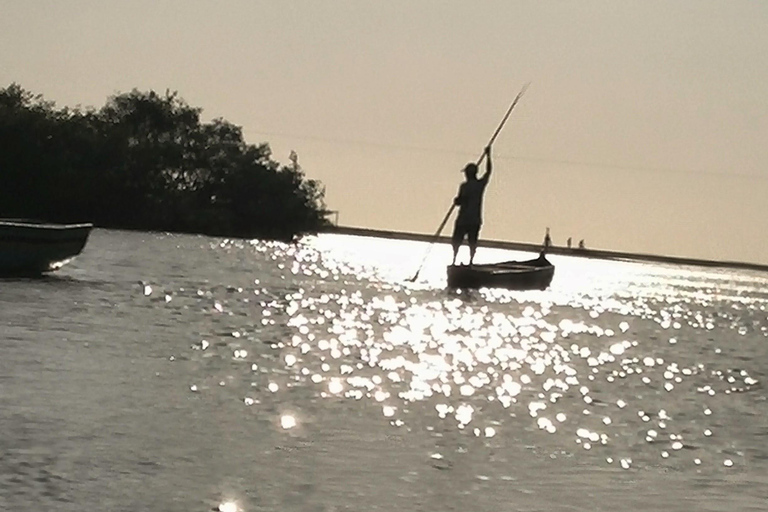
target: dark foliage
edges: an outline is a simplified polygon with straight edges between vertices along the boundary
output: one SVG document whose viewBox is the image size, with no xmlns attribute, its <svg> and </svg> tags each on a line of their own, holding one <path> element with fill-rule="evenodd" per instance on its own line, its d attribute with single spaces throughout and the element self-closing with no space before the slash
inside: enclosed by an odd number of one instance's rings
<svg viewBox="0 0 768 512">
<path fill-rule="evenodd" d="M 187 232 L 289 240 L 303 234 L 316 232 L 326 225 L 323 187 L 316 181 L 307 179 L 295 160 L 291 166 L 283 166 L 272 160 L 269 145 L 246 145 L 240 128 L 222 119 L 201 124 L 199 108 L 190 107 L 177 94 L 133 91 L 111 97 L 101 109 L 58 109 L 52 103 L 13 84 L 0 91 L 0 171 L 3 185 L 0 189 L 0 217 L 41 219 L 56 222 L 88 221 L 103 227 Z"/>
</svg>

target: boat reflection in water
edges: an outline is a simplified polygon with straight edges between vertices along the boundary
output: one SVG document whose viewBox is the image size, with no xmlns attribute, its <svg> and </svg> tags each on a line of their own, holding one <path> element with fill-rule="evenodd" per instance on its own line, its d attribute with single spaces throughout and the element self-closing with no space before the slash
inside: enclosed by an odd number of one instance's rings
<svg viewBox="0 0 768 512">
<path fill-rule="evenodd" d="M 24 220 L 0 220 L 0 276 L 34 276 L 59 269 L 83 250 L 93 226 L 89 223 L 75 224 L 54 224 Z"/>
</svg>

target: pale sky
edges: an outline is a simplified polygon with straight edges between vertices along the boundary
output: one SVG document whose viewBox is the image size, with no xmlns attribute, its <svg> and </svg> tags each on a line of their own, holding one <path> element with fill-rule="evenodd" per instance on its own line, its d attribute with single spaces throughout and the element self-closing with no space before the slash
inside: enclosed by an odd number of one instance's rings
<svg viewBox="0 0 768 512">
<path fill-rule="evenodd" d="M 510 103 L 525 83 L 531 84 L 494 145 L 495 169 L 486 197 L 482 238 L 539 243 L 549 225 L 555 245 L 563 245 L 568 236 L 600 249 L 768 263 L 768 2 L 731 0 L 623 1 L 309 0 L 41 1 L 0 0 L 0 88 L 14 82 L 63 106 L 102 106 L 109 95 L 134 89 L 175 90 L 193 106 L 202 107 L 205 121 L 220 116 L 242 127 L 249 143 L 269 142 L 275 159 L 285 164 L 292 149 L 310 178 L 324 182 L 328 207 L 339 211 L 341 225 L 434 233 L 451 204 L 467 161 L 476 161 Z"/>
</svg>

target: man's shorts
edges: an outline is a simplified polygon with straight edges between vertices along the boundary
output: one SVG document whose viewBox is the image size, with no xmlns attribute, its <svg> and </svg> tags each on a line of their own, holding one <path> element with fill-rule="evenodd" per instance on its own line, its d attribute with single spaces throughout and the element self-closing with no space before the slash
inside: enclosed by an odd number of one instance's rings
<svg viewBox="0 0 768 512">
<path fill-rule="evenodd" d="M 466 235 L 469 245 L 476 245 L 478 241 L 480 228 L 480 224 L 475 224 L 469 225 L 463 224 L 461 225 L 455 225 L 452 237 L 452 242 L 455 244 L 461 244 Z"/>
</svg>

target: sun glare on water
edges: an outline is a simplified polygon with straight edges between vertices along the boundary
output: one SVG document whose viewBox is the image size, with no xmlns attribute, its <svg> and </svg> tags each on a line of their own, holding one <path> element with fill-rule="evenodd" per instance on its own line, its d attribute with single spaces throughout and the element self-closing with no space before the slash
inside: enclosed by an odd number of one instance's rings
<svg viewBox="0 0 768 512">
<path fill-rule="evenodd" d="M 286 430 L 292 429 L 292 428 L 296 427 L 297 423 L 296 418 L 292 415 L 286 414 L 281 416 L 280 423 L 282 428 Z"/>
<path fill-rule="evenodd" d="M 202 361 L 213 360 L 211 352 L 221 349 L 248 387 L 237 399 L 250 395 L 251 414 L 267 411 L 278 433 L 294 439 L 311 434 L 315 416 L 343 408 L 375 411 L 384 424 L 407 431 L 428 422 L 430 431 L 481 438 L 488 447 L 525 431 L 525 442 L 551 457 L 578 456 L 627 469 L 666 464 L 674 467 L 743 468 L 744 454 L 730 428 L 734 406 L 746 403 L 760 384 L 749 361 L 738 367 L 727 342 L 746 336 L 768 336 L 764 321 L 768 299 L 753 290 L 768 287 L 768 281 L 740 281 L 738 290 L 727 275 L 672 271 L 658 266 L 552 257 L 558 267 L 552 287 L 544 291 L 481 290 L 460 295 L 444 289 L 445 247 L 436 247 L 426 264 L 423 281 L 414 287 L 405 282 L 418 265 L 426 245 L 402 241 L 326 236 L 295 246 L 258 246 L 285 274 L 279 284 L 258 283 L 254 290 L 233 288 L 199 300 L 224 303 L 242 335 L 213 342 L 199 353 Z M 237 511 L 231 502 L 219 510 Z M 243 357 L 230 358 L 233 349 Z"/>
<path fill-rule="evenodd" d="M 219 512 L 241 512 L 241 510 L 238 506 L 234 501 L 226 501 L 219 504 L 218 509 Z"/>
</svg>

